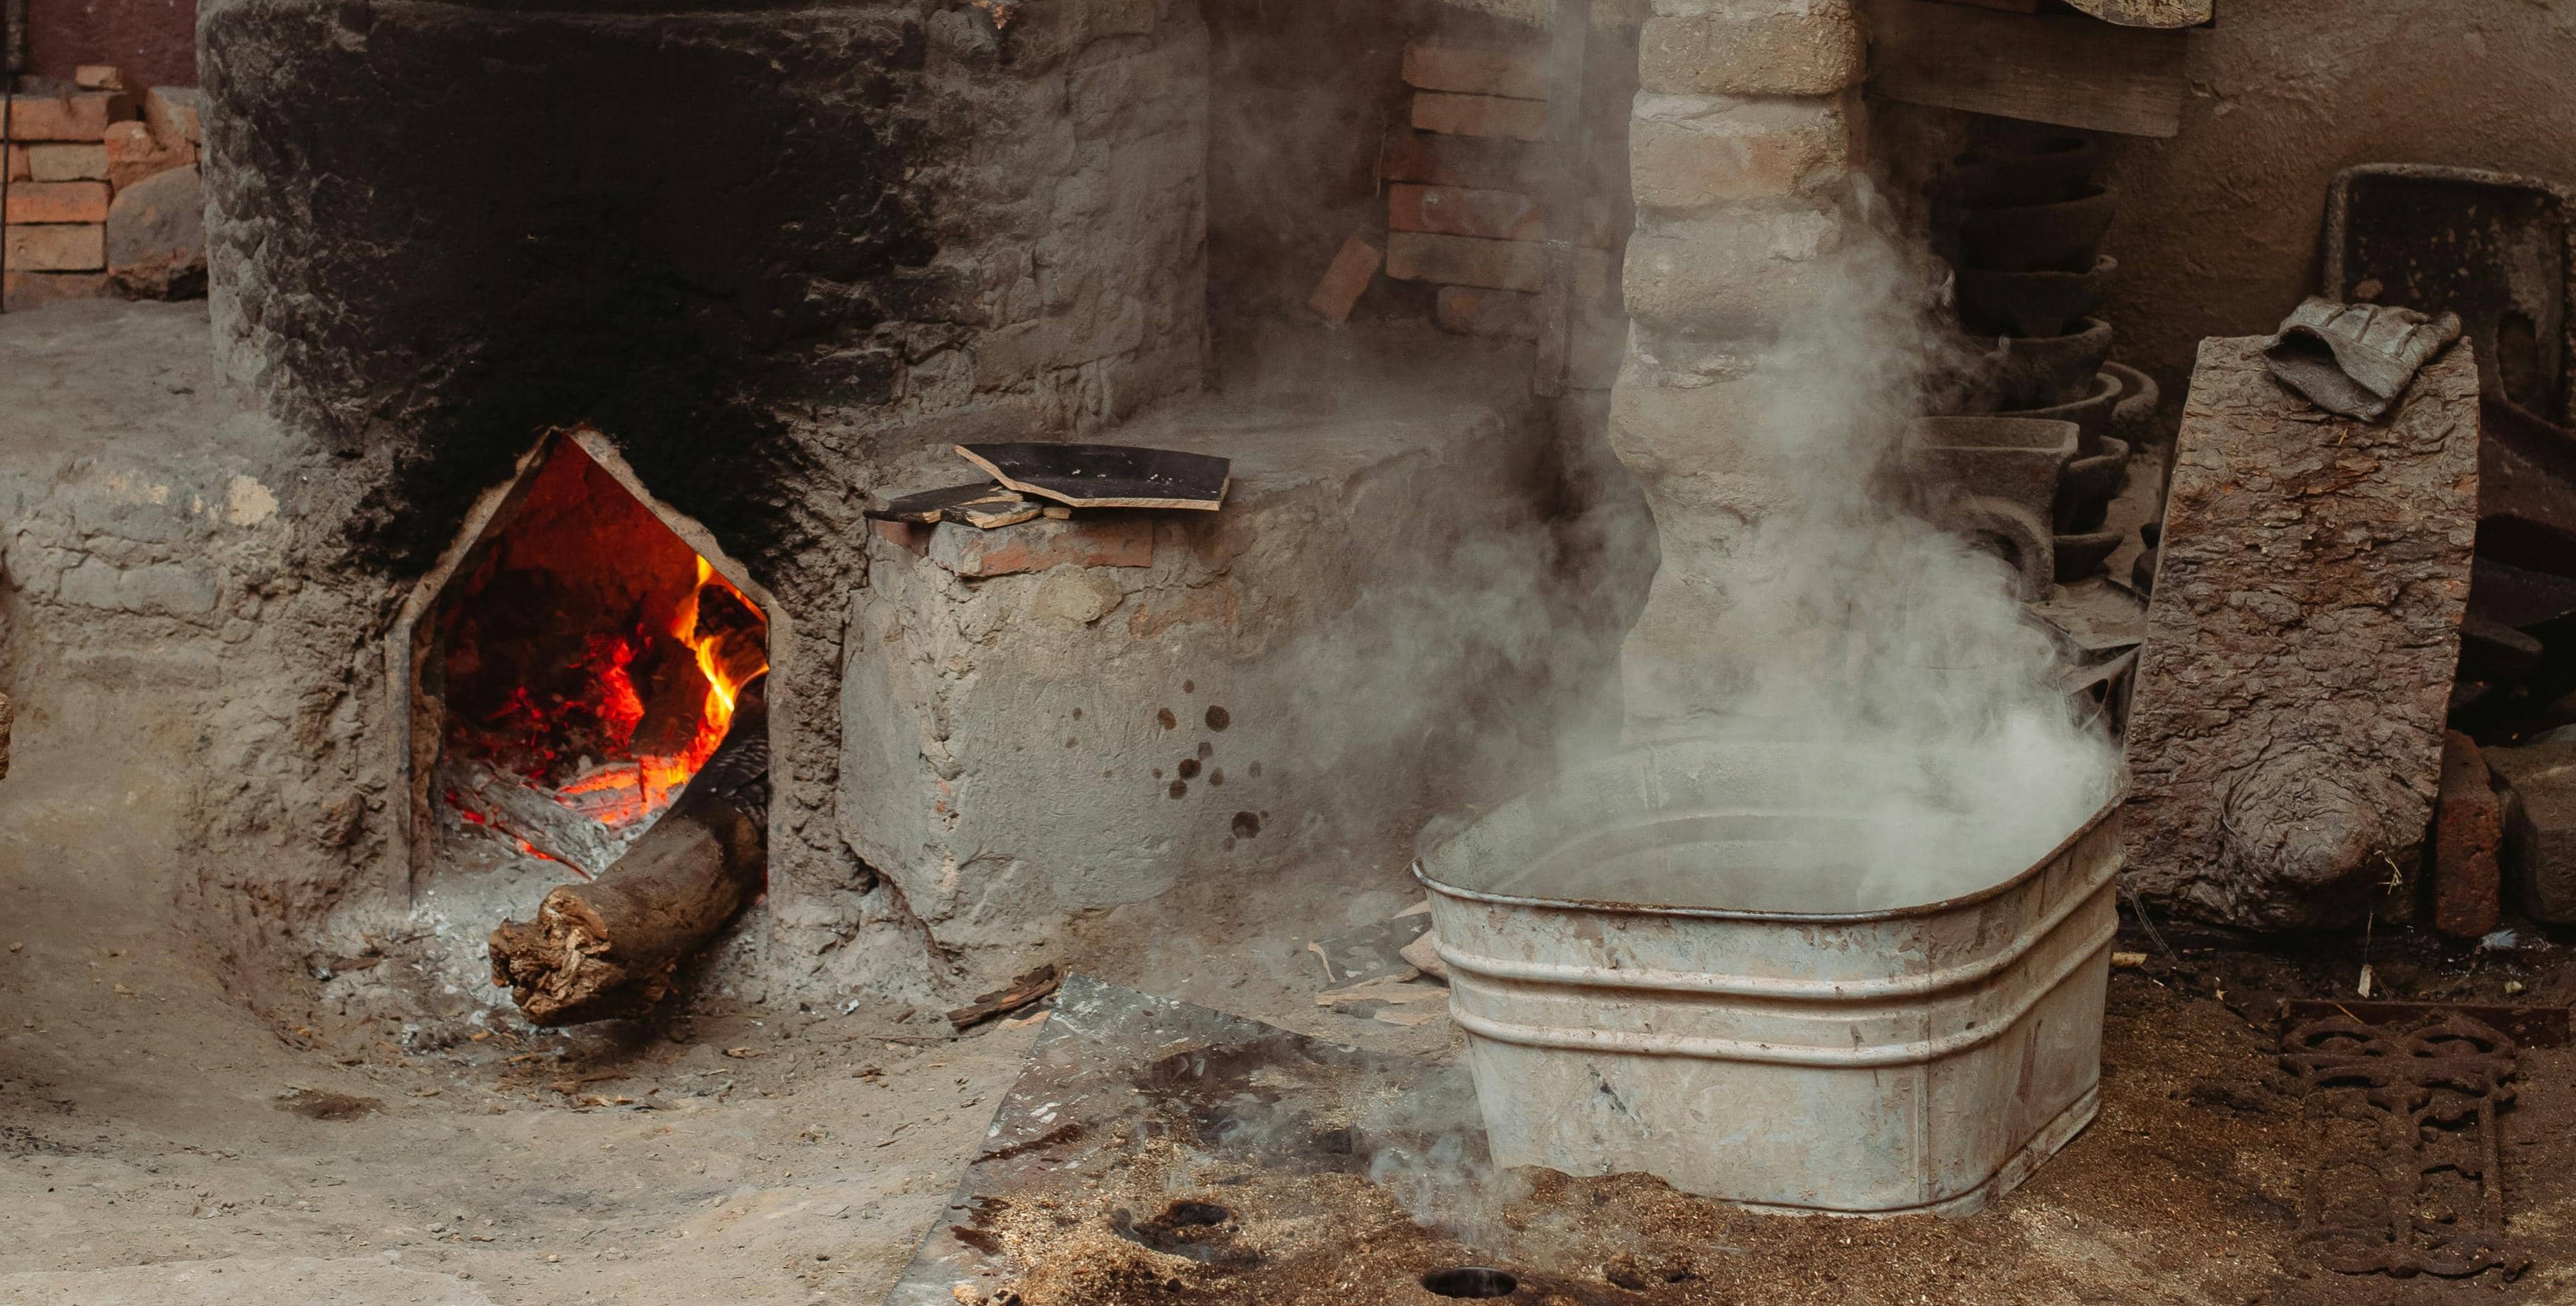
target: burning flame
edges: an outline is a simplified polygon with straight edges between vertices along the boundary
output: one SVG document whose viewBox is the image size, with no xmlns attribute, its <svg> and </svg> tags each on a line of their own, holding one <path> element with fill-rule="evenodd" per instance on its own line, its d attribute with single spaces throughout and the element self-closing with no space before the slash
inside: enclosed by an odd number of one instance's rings
<svg viewBox="0 0 2576 1306">
<path fill-rule="evenodd" d="M 769 669 L 759 631 L 721 624 L 709 630 L 701 621 L 702 602 L 711 589 L 728 596 L 750 613 L 759 611 L 740 590 L 715 572 L 703 557 L 698 557 L 695 586 L 676 611 L 668 633 L 691 651 L 707 688 L 695 733 L 676 754 L 638 754 L 631 764 L 599 768 L 566 784 L 558 793 L 572 804 L 610 825 L 625 824 L 662 810 L 723 743 L 745 685 Z M 624 656 L 599 658 L 600 697 L 606 717 L 616 720 L 630 733 L 643 714 L 641 700 L 626 670 L 634 651 L 626 646 Z"/>
</svg>

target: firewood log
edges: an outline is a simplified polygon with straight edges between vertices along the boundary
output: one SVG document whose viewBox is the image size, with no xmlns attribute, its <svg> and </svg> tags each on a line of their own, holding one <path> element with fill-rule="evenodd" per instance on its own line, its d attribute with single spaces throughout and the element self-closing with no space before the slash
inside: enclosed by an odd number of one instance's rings
<svg viewBox="0 0 2576 1306">
<path fill-rule="evenodd" d="M 678 965 L 710 944 L 763 885 L 769 784 L 766 710 L 760 695 L 764 680 L 746 687 L 725 741 L 656 824 L 593 883 L 558 886 L 543 899 L 533 923 L 506 921 L 489 937 L 495 984 L 508 987 L 526 1019 L 542 1027 L 641 1015 L 670 995 Z"/>
</svg>

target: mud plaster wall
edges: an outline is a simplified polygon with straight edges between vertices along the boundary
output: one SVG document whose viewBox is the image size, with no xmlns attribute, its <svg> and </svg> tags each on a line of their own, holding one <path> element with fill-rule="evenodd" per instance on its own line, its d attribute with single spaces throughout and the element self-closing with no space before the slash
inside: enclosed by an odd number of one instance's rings
<svg viewBox="0 0 2576 1306">
<path fill-rule="evenodd" d="M 128 88 L 138 93 L 156 86 L 189 86 L 197 83 L 195 43 L 196 0 L 30 0 L 26 74 L 69 80 L 79 64 L 108 64 L 120 68 Z"/>
<path fill-rule="evenodd" d="M 2361 162 L 2415 162 L 2486 168 L 2576 183 L 2576 4 L 2555 0 L 2462 4 L 2433 0 L 2257 0 L 2220 5 L 2217 27 L 2189 34 L 2189 90 L 2179 137 L 2167 140 L 2106 136 L 2105 175 L 2121 194 L 2120 209 L 2103 247 L 2122 262 L 2103 314 L 2119 330 L 2118 356 L 2157 374 L 2170 406 L 2179 406 L 2197 343 L 2202 337 L 2268 334 L 2317 282 L 2326 191 L 2336 171 Z"/>
<path fill-rule="evenodd" d="M 928 964 L 900 899 L 839 842 L 829 819 L 837 749 L 835 630 L 864 569 L 862 501 L 897 466 L 960 439 L 1080 434 L 1200 381 L 1204 329 L 1205 32 L 1194 5 L 1167 0 L 1054 3 L 997 28 L 994 7 L 920 2 L 671 14 L 610 0 L 539 14 L 459 4 L 214 0 L 202 11 L 215 350 L 220 375 L 288 434 L 295 472 L 276 475 L 288 572 L 338 605 L 229 692 L 242 711 L 297 721 L 297 744 L 238 794 L 212 797 L 206 879 L 236 938 L 301 948 L 405 929 L 381 646 L 400 594 L 451 540 L 467 509 L 546 425 L 587 419 L 608 431 L 653 494 L 706 526 L 815 638 L 781 669 L 772 710 L 785 720 L 768 910 L 748 924 L 732 960 L 793 984 L 831 971 L 917 992 Z"/>
</svg>

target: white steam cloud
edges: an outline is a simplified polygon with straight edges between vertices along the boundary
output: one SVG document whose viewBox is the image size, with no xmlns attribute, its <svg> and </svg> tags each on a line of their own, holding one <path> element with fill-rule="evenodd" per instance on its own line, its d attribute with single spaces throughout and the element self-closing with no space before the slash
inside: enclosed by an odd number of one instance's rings
<svg viewBox="0 0 2576 1306">
<path fill-rule="evenodd" d="M 1930 317 L 1938 264 L 1901 241 L 1865 187 L 1854 201 L 1838 247 L 1822 256 L 1822 296 L 1728 385 L 1758 386 L 1760 421 L 1742 430 L 1709 433 L 1734 463 L 1773 486 L 1767 508 L 1698 579 L 1716 589 L 1721 619 L 1671 667 L 1630 668 L 1628 713 L 1648 737 L 1812 746 L 1821 757 L 1806 805 L 1829 816 L 1792 866 L 1802 885 L 1753 885 L 1760 902 L 1708 902 L 1707 886 L 1675 885 L 1664 901 L 1788 910 L 1869 910 L 1935 901 L 2013 876 L 2079 827 L 2113 792 L 2119 759 L 2111 742 L 2076 723 L 2061 688 L 2052 638 L 2020 609 L 2005 564 L 1909 512 L 1902 459 L 1907 432 L 1938 377 L 1956 372 Z"/>
</svg>

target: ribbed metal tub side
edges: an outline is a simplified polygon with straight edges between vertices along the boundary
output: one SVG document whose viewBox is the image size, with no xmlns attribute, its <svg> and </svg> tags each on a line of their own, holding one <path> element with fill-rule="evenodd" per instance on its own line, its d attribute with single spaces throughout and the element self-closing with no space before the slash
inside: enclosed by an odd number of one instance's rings
<svg viewBox="0 0 2576 1306">
<path fill-rule="evenodd" d="M 1502 1165 L 1541 1165 L 1571 1174 L 1650 1172 L 1687 1191 L 1766 1208 L 1870 1214 L 1972 1212 L 2012 1186 L 2089 1122 L 2096 1108 L 2100 1034 L 2121 853 L 2116 799 L 2029 869 L 1973 894 L 1891 911 L 1805 914 L 1554 900 L 1462 888 L 1440 874 L 1454 860 L 1557 845 L 1576 811 L 1601 822 L 1700 801 L 1706 795 L 1643 789 L 1610 807 L 1580 781 L 1515 810 L 1508 805 L 1415 868 L 1430 893 L 1440 954 L 1451 969 L 1453 1017 L 1464 1033 L 1492 1150 Z"/>
</svg>

